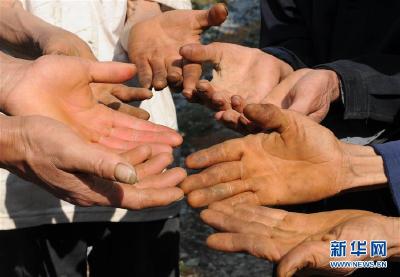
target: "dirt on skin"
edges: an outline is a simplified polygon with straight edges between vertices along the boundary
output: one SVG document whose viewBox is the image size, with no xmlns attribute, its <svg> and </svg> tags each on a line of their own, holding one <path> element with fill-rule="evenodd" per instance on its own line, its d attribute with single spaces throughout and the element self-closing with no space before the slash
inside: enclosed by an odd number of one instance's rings
<svg viewBox="0 0 400 277">
<path fill-rule="evenodd" d="M 272 264 L 264 260 L 245 254 L 231 254 L 219 252 L 209 249 L 205 244 L 207 236 L 213 233 L 213 229 L 202 223 L 199 217 L 200 210 L 191 208 L 185 204 L 181 214 L 181 276 L 188 277 L 242 277 L 246 276 L 257 277 L 267 277 L 272 276 Z M 181 95 L 174 95 L 177 110 L 180 130 L 184 137 L 184 143 L 181 149 L 181 156 L 180 165 L 184 166 L 184 157 L 196 151 L 235 137 L 242 136 L 237 133 L 226 128 L 214 120 L 212 112 L 206 108 L 196 104 L 188 104 Z M 211 28 L 204 37 L 203 42 L 208 43 L 214 41 L 235 43 L 252 47 L 258 47 L 260 19 L 259 10 L 259 0 L 248 0 L 244 1 L 234 0 L 221 1 L 197 0 L 193 1 L 194 8 L 203 9 L 217 2 L 225 2 L 229 9 L 229 20 L 220 28 Z"/>
</svg>

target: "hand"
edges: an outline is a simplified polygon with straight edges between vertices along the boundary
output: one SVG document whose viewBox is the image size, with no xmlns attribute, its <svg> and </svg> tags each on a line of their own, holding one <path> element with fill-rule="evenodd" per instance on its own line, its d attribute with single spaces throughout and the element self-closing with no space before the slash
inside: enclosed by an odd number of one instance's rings
<svg viewBox="0 0 400 277">
<path fill-rule="evenodd" d="M 339 141 L 332 132 L 306 117 L 294 112 L 281 110 L 270 104 L 264 105 L 250 105 L 245 108 L 244 115 L 264 129 L 274 130 L 271 134 L 262 133 L 228 141 L 190 155 L 186 161 L 187 168 L 198 169 L 209 167 L 202 172 L 188 177 L 181 186 L 185 193 L 189 193 L 188 198 L 189 204 L 194 207 L 205 206 L 217 201 L 232 205 L 240 203 L 250 203 L 258 205 L 280 205 L 310 202 L 320 200 L 337 194 L 347 189 L 377 184 L 385 184 L 387 180 L 384 173 L 382 158 L 376 155 L 372 148 L 347 145 Z"/>
<path fill-rule="evenodd" d="M 166 205 L 178 200 L 183 197 L 182 191 L 175 187 L 185 178 L 186 174 L 184 170 L 179 168 L 172 169 L 161 173 L 172 161 L 172 155 L 166 153 L 157 155 L 151 158 L 151 149 L 147 146 L 142 146 L 120 155 L 107 151 L 101 147 L 84 141 L 69 128 L 61 123 L 52 119 L 40 116 L 18 117 L 11 117 L 1 116 L 0 121 L 0 146 L 2 150 L 0 154 L 0 166 L 9 170 L 27 180 L 36 183 L 57 197 L 76 205 L 89 206 L 95 205 L 120 207 L 130 209 L 139 209 L 150 207 Z"/>
<path fill-rule="evenodd" d="M 319 69 L 301 69 L 292 73 L 276 86 L 260 103 L 271 103 L 279 107 L 292 110 L 308 116 L 316 122 L 321 122 L 326 116 L 329 110 L 331 103 L 339 99 L 340 95 L 339 80 L 337 75 L 334 71 Z M 240 113 L 247 102 L 245 99 L 237 97 L 233 100 L 237 103 L 234 109 Z"/>
<path fill-rule="evenodd" d="M 293 71 L 291 67 L 286 63 L 258 49 L 245 47 L 233 44 L 225 43 L 213 43 L 209 45 L 188 45 L 181 48 L 180 52 L 183 57 L 190 61 L 199 63 L 210 62 L 214 65 L 213 78 L 211 82 L 203 80 L 198 83 L 196 91 L 184 91 L 184 95 L 191 101 L 198 100 L 209 107 L 220 112 L 216 114 L 218 120 L 224 119 L 224 111 L 231 109 L 234 104 L 231 100 L 232 96 L 239 95 L 248 104 L 259 104 L 278 83 Z"/>
<path fill-rule="evenodd" d="M 144 110 L 124 103 L 124 102 L 139 101 L 149 99 L 152 97 L 152 92 L 146 89 L 130 87 L 120 84 L 92 83 L 91 85 L 94 96 L 97 101 L 113 109 L 145 120 L 149 119 L 150 115 Z M 50 31 L 41 33 L 39 37 L 39 46 L 41 47 L 43 55 L 61 55 L 74 56 L 89 59 L 93 61 L 97 61 L 89 46 L 81 39 L 76 35 L 63 29 L 52 26 L 48 28 L 52 31 Z"/>
<path fill-rule="evenodd" d="M 347 258 L 330 258 L 330 241 L 337 240 L 345 240 L 349 243 L 353 240 L 366 240 L 369 244 L 370 240 L 387 240 L 388 246 L 388 258 L 400 255 L 399 241 L 400 237 L 399 220 L 394 218 L 389 218 L 369 212 L 354 210 L 344 210 L 311 214 L 292 213 L 281 210 L 263 207 L 241 205 L 234 207 L 217 205 L 212 209 L 203 211 L 200 218 L 214 228 L 223 232 L 211 235 L 207 240 L 207 245 L 214 249 L 229 252 L 247 252 L 255 256 L 274 262 L 278 262 L 278 276 L 292 277 L 296 272 L 309 270 L 314 275 L 347 275 L 356 269 L 344 268 L 333 269 L 329 265 L 329 260 L 357 260 L 357 257 L 350 255 L 347 248 Z M 368 255 L 359 256 L 359 260 L 383 260 L 378 257 L 372 258 Z"/>
<path fill-rule="evenodd" d="M 136 70 L 133 65 L 118 63 L 101 63 L 73 57 L 57 56 L 44 56 L 32 62 L 22 61 L 14 62 L 14 69 L 9 72 L 6 62 L 2 65 L 9 77 L 5 76 L 5 87 L 1 90 L 0 101 L 0 107 L 9 115 L 43 115 L 61 121 L 74 129 L 90 141 L 119 150 L 129 150 L 140 144 L 148 143 L 152 145 L 154 153 L 172 151 L 171 146 L 178 146 L 182 141 L 181 136 L 171 129 L 129 116 L 118 112 L 98 103 L 94 97 L 89 84 L 94 82 L 113 83 L 121 82 L 132 77 Z"/>
<path fill-rule="evenodd" d="M 129 33 L 128 46 L 128 51 L 130 59 L 138 68 L 138 74 L 141 85 L 145 88 L 149 88 L 153 85 L 155 89 L 160 90 L 166 87 L 168 83 L 178 88 L 183 83 L 184 89 L 194 89 L 197 82 L 201 74 L 201 65 L 189 63 L 185 63 L 179 53 L 179 49 L 184 45 L 194 43 L 200 43 L 200 35 L 206 29 L 212 26 L 218 26 L 224 22 L 228 13 L 226 7 L 222 4 L 217 4 L 209 10 L 202 11 L 182 10 L 169 11 L 162 14 L 136 24 L 132 27 Z"/>
</svg>

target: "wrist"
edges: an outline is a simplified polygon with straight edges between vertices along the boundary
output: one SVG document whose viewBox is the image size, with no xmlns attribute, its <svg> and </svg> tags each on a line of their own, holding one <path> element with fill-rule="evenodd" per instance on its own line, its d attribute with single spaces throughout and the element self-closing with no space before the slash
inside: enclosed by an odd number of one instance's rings
<svg viewBox="0 0 400 277">
<path fill-rule="evenodd" d="M 340 79 L 336 72 L 332 70 L 324 69 L 314 69 L 324 73 L 326 77 L 327 81 L 327 86 L 328 90 L 330 93 L 330 102 L 334 102 L 340 98 Z"/>
<path fill-rule="evenodd" d="M 341 147 L 344 154 L 345 163 L 343 170 L 342 180 L 340 183 L 343 185 L 342 190 L 360 189 L 370 187 L 379 187 L 387 184 L 387 178 L 385 174 L 383 161 L 382 157 L 376 154 L 372 147 L 347 144 L 341 142 Z"/>
<path fill-rule="evenodd" d="M 131 34 L 133 27 L 137 24 L 145 21 L 162 14 L 161 6 L 156 2 L 149 1 L 143 0 L 138 0 L 136 1 L 128 1 L 127 21 L 120 37 L 120 41 L 123 48 L 126 52 L 128 49 L 128 45 L 129 37 Z"/>
<path fill-rule="evenodd" d="M 23 142 L 21 144 L 23 135 L 22 132 L 23 125 L 21 117 L 11 117 L 3 115 L 0 115 L 0 167 L 3 168 L 10 169 L 15 168 L 17 164 L 21 164 L 22 163 L 25 151 Z"/>
</svg>

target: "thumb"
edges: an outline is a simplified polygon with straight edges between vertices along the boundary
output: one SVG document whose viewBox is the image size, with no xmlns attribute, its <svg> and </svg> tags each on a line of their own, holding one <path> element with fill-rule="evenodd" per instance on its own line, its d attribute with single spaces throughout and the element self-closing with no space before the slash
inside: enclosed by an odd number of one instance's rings
<svg viewBox="0 0 400 277">
<path fill-rule="evenodd" d="M 228 15 L 228 10 L 225 4 L 219 3 L 212 7 L 208 10 L 204 10 L 196 11 L 196 13 L 197 13 L 195 17 L 197 21 L 202 29 L 206 29 L 212 26 L 218 26 L 222 24 L 226 19 Z"/>
<path fill-rule="evenodd" d="M 126 63 L 114 62 L 90 62 L 89 67 L 89 75 L 91 79 L 91 82 L 102 83 L 121 83 L 126 81 L 132 78 L 136 74 L 137 70 L 135 65 Z"/>
<path fill-rule="evenodd" d="M 191 44 L 181 47 L 180 51 L 180 55 L 184 58 L 192 62 L 200 63 L 207 62 L 211 62 L 215 64 L 218 64 L 221 60 L 222 55 L 222 51 L 219 50 L 223 48 L 218 47 L 219 43 L 212 43 L 208 45 L 195 44 Z"/>
<path fill-rule="evenodd" d="M 301 244 L 294 248 L 283 257 L 280 262 L 278 266 L 277 272 L 278 277 L 291 277 L 299 271 L 306 268 L 311 268 L 315 269 L 323 266 L 321 263 L 323 257 L 329 257 L 329 250 L 327 242 L 321 241 L 308 241 Z"/>
<path fill-rule="evenodd" d="M 65 151 L 66 155 L 61 159 L 61 167 L 68 171 L 90 174 L 101 178 L 128 184 L 133 184 L 137 182 L 137 176 L 135 168 L 125 159 L 119 155 L 102 149 L 102 148 L 86 143 L 82 143 L 80 146 L 76 145 L 71 146 L 69 150 Z"/>
<path fill-rule="evenodd" d="M 283 133 L 289 126 L 290 122 L 286 115 L 277 107 L 271 104 L 249 104 L 244 109 L 244 114 L 249 120 L 254 122 L 261 127 L 265 129 L 276 129 L 279 133 Z"/>
</svg>

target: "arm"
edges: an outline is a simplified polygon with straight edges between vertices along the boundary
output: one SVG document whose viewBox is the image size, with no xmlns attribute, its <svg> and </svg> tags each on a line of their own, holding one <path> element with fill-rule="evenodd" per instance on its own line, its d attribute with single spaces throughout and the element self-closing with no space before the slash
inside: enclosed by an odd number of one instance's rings
<svg viewBox="0 0 400 277">
<path fill-rule="evenodd" d="M 374 145 L 375 152 L 382 157 L 384 161 L 384 168 L 388 181 L 392 194 L 394 201 L 400 214 L 400 141 L 395 141 L 383 144 Z"/>
</svg>

